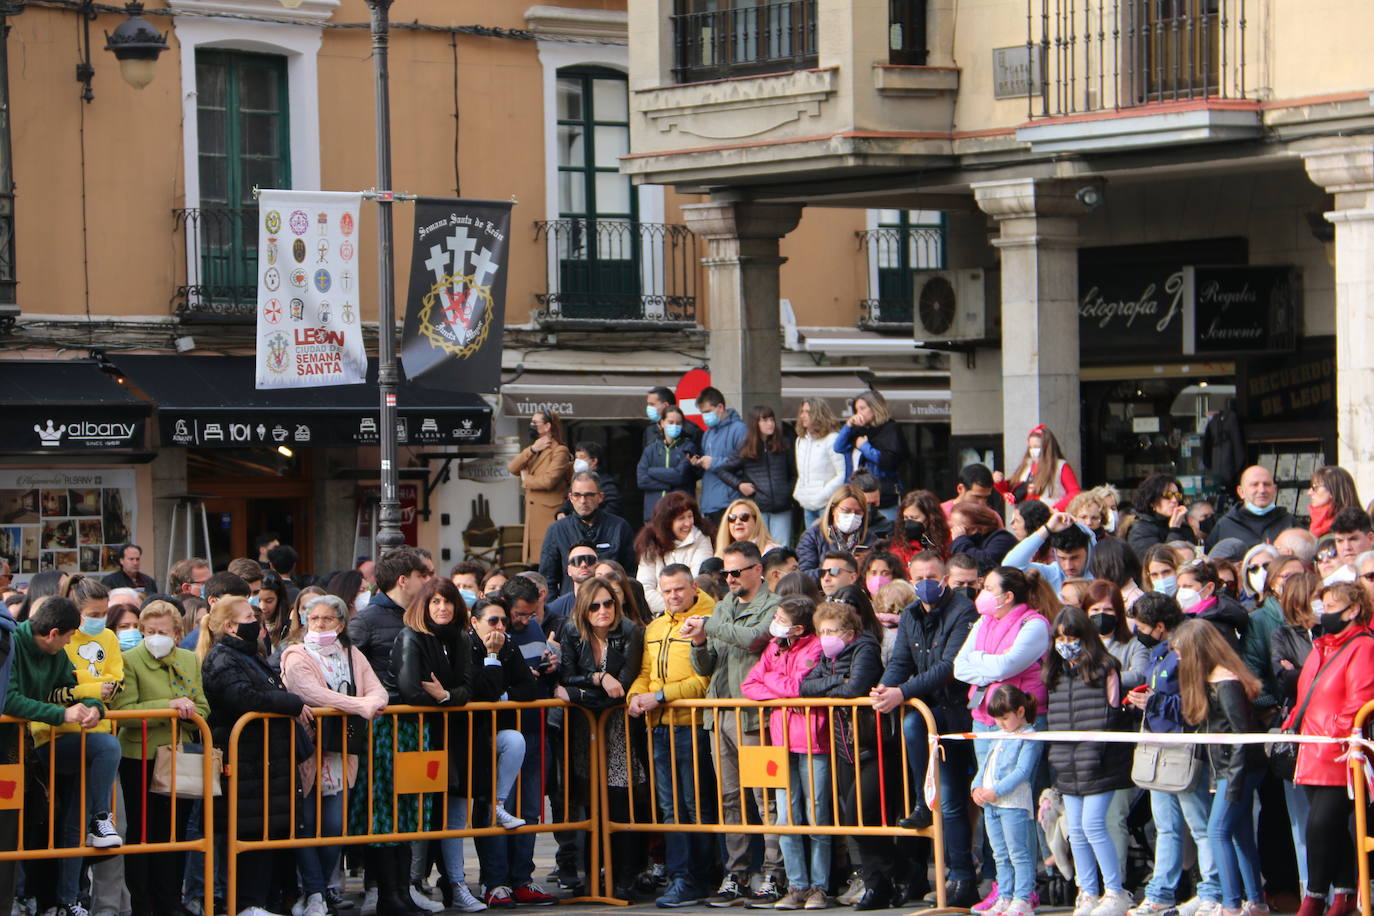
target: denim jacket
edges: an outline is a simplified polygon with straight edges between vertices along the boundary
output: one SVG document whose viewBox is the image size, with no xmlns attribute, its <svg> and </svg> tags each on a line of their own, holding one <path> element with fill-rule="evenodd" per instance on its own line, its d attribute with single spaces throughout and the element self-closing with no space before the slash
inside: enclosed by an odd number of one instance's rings
<svg viewBox="0 0 1374 916">
<path fill-rule="evenodd" d="M 1027 783 L 1032 779 L 1043 750 L 1041 742 L 1025 740 L 1003 739 L 997 743 L 1002 749 L 995 756 L 994 782 L 991 790 L 1001 799 L 1022 783 Z M 972 783 L 973 788 L 983 786 L 984 772 L 988 760 L 994 757 L 990 752 L 980 765 Z M 1033 731 L 1029 725 L 1022 731 Z"/>
</svg>

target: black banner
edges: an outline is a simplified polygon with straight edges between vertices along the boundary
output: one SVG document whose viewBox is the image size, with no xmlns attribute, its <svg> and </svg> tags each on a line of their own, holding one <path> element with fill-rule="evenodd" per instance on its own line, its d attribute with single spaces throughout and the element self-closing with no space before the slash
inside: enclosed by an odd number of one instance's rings
<svg viewBox="0 0 1374 916">
<path fill-rule="evenodd" d="M 455 391 L 494 392 L 499 388 L 503 334 L 511 202 L 422 198 L 416 200 L 416 221 L 401 356 L 403 369 L 410 379 L 424 378 L 425 386 Z"/>
<path fill-rule="evenodd" d="M 7 450 L 58 453 L 78 451 L 121 452 L 146 449 L 147 409 L 115 407 L 107 405 L 94 405 L 89 408 L 62 407 L 50 408 L 35 407 L 8 410 L 0 420 L 0 432 Z"/>
<path fill-rule="evenodd" d="M 1200 267 L 1187 268 L 1184 320 L 1184 353 L 1191 354 L 1269 353 L 1294 350 L 1298 314 L 1301 306 L 1301 277 L 1298 269 L 1288 266 Z"/>
<path fill-rule="evenodd" d="M 161 412 L 159 422 L 162 445 L 206 448 L 297 447 L 306 446 L 376 446 L 381 442 L 377 412 L 283 415 L 252 411 L 247 408 L 236 412 L 195 413 Z M 487 445 L 491 440 L 491 418 L 487 413 L 475 410 L 457 411 L 417 408 L 398 412 L 396 434 L 397 444 L 411 446 Z"/>
</svg>

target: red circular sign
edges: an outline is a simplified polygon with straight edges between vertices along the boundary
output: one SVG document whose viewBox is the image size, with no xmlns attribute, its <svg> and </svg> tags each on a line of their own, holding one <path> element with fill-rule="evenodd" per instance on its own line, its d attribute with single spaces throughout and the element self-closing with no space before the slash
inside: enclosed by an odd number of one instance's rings
<svg viewBox="0 0 1374 916">
<path fill-rule="evenodd" d="M 700 411 L 696 404 L 696 398 L 703 390 L 711 385 L 711 377 L 708 371 L 704 369 L 693 369 L 684 374 L 677 384 L 675 391 L 675 395 L 687 421 L 692 422 L 703 430 L 707 428 Z"/>
</svg>

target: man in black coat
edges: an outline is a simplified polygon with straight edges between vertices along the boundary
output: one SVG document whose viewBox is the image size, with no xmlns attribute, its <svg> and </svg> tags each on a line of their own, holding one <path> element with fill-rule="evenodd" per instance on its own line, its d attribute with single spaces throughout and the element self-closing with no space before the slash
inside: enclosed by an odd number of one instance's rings
<svg viewBox="0 0 1374 916">
<path fill-rule="evenodd" d="M 954 660 L 978 617 L 972 601 L 948 587 L 945 565 L 936 553 L 925 551 L 912 558 L 908 565 L 918 599 L 902 612 L 895 648 L 881 681 L 871 694 L 874 709 L 889 713 L 907 699 L 918 699 L 930 708 L 939 732 L 966 732 L 972 729 L 967 686 L 954 679 Z M 943 742 L 943 758 L 939 763 L 940 797 L 943 817 L 949 906 L 968 907 L 979 901 L 978 886 L 973 867 L 972 844 L 968 807 L 974 753 L 971 741 Z M 923 786 L 929 753 L 925 721 L 913 710 L 908 710 L 902 721 L 914 786 Z M 901 827 L 918 828 L 929 826 L 933 816 L 921 798 L 910 815 L 898 822 Z M 917 863 L 916 881 L 924 874 L 924 864 Z"/>
<path fill-rule="evenodd" d="M 1263 466 L 1255 465 L 1245 469 L 1241 476 L 1241 482 L 1236 491 L 1242 502 L 1233 506 L 1214 526 L 1206 541 L 1208 551 L 1220 541 L 1227 538 L 1235 538 L 1241 541 L 1245 551 L 1258 544 L 1271 542 L 1281 532 L 1296 525 L 1290 512 L 1276 503 L 1277 489 L 1271 473 Z"/>
<path fill-rule="evenodd" d="M 403 618 L 405 608 L 421 586 L 433 573 L 424 556 L 416 548 L 402 547 L 392 551 L 376 563 L 375 575 L 378 589 L 370 604 L 350 620 L 347 629 L 349 639 L 366 657 L 380 680 L 387 689 L 392 703 L 399 703 L 400 699 L 391 666 L 391 652 L 397 636 L 404 627 Z"/>
<path fill-rule="evenodd" d="M 142 594 L 151 594 L 157 591 L 157 586 L 152 578 L 141 572 L 142 547 L 131 543 L 120 547 L 119 560 L 120 569 L 103 577 L 101 582 L 109 588 L 134 588 Z"/>
<path fill-rule="evenodd" d="M 573 475 L 569 493 L 573 507 L 573 514 L 558 520 L 547 530 L 541 551 L 539 571 L 547 580 L 550 594 L 563 591 L 565 583 L 565 567 L 570 549 L 580 541 L 589 541 L 594 544 L 599 557 L 618 561 L 632 578 L 639 562 L 633 548 L 634 531 L 626 521 L 601 509 L 603 496 L 597 475 L 589 471 Z"/>
</svg>

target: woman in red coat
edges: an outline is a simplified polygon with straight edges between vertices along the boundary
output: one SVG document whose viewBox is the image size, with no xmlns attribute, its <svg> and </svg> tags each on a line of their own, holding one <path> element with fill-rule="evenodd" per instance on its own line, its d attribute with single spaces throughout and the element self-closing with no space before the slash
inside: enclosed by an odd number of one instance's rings
<svg viewBox="0 0 1374 916">
<path fill-rule="evenodd" d="M 1321 589 L 1321 636 L 1317 638 L 1300 674 L 1296 704 L 1284 725 L 1290 728 L 1301 711 L 1300 734 L 1344 738 L 1350 736 L 1358 709 L 1374 697 L 1374 633 L 1369 626 L 1374 607 L 1361 584 L 1337 583 Z M 1294 782 L 1305 787 L 1309 800 L 1307 845 L 1308 886 L 1297 916 L 1348 916 L 1356 911 L 1356 865 L 1353 838 L 1347 825 L 1354 808 L 1346 793 L 1347 763 L 1338 760 L 1345 748 L 1337 744 L 1300 744 Z M 1330 907 L 1325 901 L 1328 891 L 1332 892 Z"/>
</svg>

